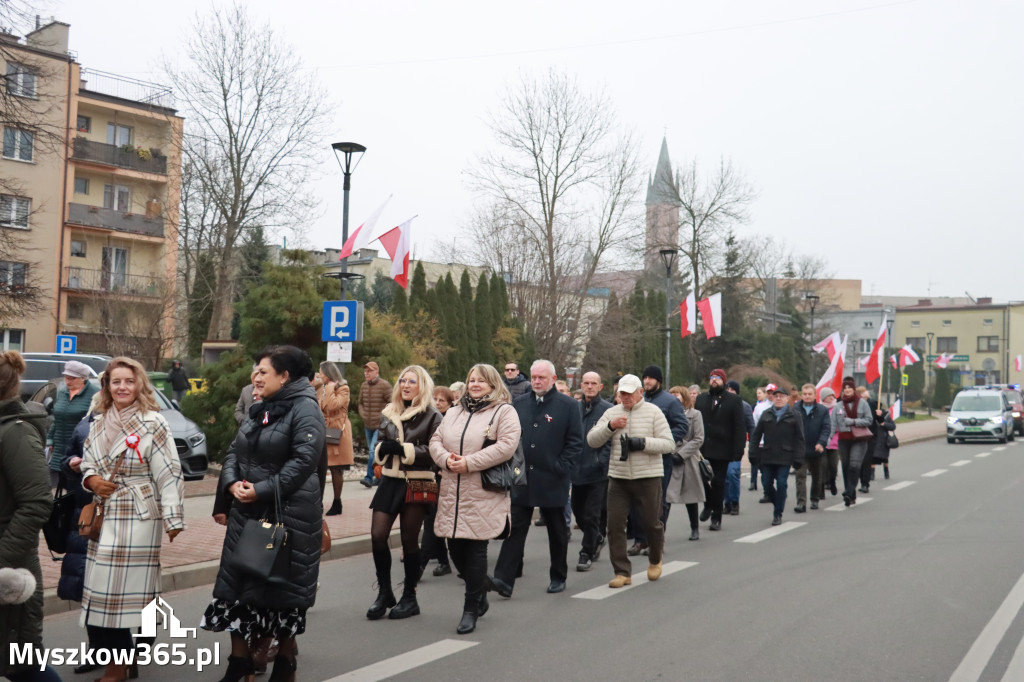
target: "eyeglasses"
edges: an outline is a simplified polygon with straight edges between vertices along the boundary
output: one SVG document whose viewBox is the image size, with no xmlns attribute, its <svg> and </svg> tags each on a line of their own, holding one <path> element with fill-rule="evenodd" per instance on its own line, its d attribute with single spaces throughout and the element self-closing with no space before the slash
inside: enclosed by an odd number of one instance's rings
<svg viewBox="0 0 1024 682">
<path fill-rule="evenodd" d="M 505 368 L 506 373 L 507 372 L 511 372 L 516 371 L 516 368 L 508 368 L 509 367 Z"/>
</svg>

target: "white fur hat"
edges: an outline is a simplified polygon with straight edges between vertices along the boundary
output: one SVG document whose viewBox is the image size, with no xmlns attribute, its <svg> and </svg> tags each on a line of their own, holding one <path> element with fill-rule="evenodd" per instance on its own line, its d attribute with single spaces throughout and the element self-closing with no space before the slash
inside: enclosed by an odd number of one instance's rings
<svg viewBox="0 0 1024 682">
<path fill-rule="evenodd" d="M 20 604 L 28 601 L 36 590 L 36 580 L 34 576 L 29 570 L 22 568 L 0 568 L 0 605 Z"/>
</svg>

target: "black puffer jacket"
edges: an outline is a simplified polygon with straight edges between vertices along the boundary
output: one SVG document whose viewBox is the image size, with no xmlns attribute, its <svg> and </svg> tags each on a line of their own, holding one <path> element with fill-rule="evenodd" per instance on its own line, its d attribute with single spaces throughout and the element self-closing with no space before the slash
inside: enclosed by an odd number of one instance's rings
<svg viewBox="0 0 1024 682">
<path fill-rule="evenodd" d="M 82 474 L 71 469 L 68 464 L 73 457 L 82 457 L 84 442 L 88 435 L 92 416 L 86 415 L 74 429 L 61 466 L 66 490 L 75 496 L 75 510 L 72 517 L 71 527 L 68 532 L 67 549 L 61 563 L 61 573 L 57 588 L 57 594 L 60 599 L 80 602 L 82 598 L 86 559 L 88 548 L 88 538 L 79 535 L 77 525 L 82 508 L 92 501 L 93 494 L 81 486 Z"/>
<path fill-rule="evenodd" d="M 213 593 L 215 598 L 276 610 L 311 607 L 314 603 L 319 569 L 322 520 L 322 497 L 316 470 L 324 449 L 325 422 L 313 389 L 304 379 L 296 379 L 262 402 L 256 403 L 250 408 L 250 418 L 243 423 L 225 458 L 220 483 L 226 490 L 236 482 L 245 480 L 253 484 L 258 497 L 255 503 L 232 503 L 220 567 Z M 288 532 L 291 565 L 287 583 L 269 585 L 253 582 L 230 568 L 231 557 L 246 520 L 261 518 L 266 510 L 273 511 L 275 486 L 280 490 L 283 520 Z"/>
<path fill-rule="evenodd" d="M 605 444 L 598 448 L 591 447 L 584 438 L 583 449 L 572 474 L 571 481 L 573 485 L 584 485 L 596 483 L 607 480 L 612 441 L 608 440 Z M 596 395 L 594 400 L 588 403 L 585 399 L 579 403 L 580 412 L 582 420 L 584 437 L 594 427 L 606 411 L 612 407 L 612 403 Z"/>
</svg>

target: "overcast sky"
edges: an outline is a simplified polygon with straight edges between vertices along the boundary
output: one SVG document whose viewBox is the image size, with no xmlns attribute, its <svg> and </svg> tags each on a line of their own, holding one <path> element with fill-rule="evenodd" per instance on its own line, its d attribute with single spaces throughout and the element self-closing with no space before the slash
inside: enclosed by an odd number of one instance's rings
<svg viewBox="0 0 1024 682">
<path fill-rule="evenodd" d="M 484 122 L 510 81 L 555 67 L 577 76 L 587 90 L 605 90 L 617 109 L 621 123 L 637 132 L 645 165 L 653 172 L 663 134 L 675 164 L 695 158 L 708 165 L 724 155 L 745 173 L 759 191 L 750 223 L 738 233 L 771 232 L 796 251 L 824 254 L 837 277 L 862 279 L 864 294 L 992 296 L 1001 301 L 1024 299 L 1021 247 L 1024 230 L 1018 209 L 1024 183 L 1024 3 L 1004 0 L 747 0 L 644 2 L 521 0 L 501 3 L 394 0 L 383 2 L 246 2 L 253 16 L 270 22 L 320 76 L 337 108 L 328 141 L 357 141 L 369 148 L 354 175 L 349 223 L 353 228 L 390 194 L 394 195 L 377 230 L 414 215 L 414 256 L 432 257 L 434 242 L 456 238 L 473 207 L 462 172 L 492 143 Z M 194 15 L 220 3 L 180 0 L 173 3 L 141 3 L 136 0 L 50 0 L 56 18 L 71 24 L 71 44 L 82 66 L 160 82 L 160 55 L 173 56 Z M 319 248 L 341 244 L 341 178 L 336 161 L 325 153 L 318 189 L 323 215 L 309 228 L 306 243 Z"/>
</svg>

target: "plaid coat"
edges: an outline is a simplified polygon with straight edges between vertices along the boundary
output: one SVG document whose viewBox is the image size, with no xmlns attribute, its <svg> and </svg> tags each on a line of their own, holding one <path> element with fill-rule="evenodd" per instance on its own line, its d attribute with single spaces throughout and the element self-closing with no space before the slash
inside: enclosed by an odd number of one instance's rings
<svg viewBox="0 0 1024 682">
<path fill-rule="evenodd" d="M 80 624 L 112 628 L 132 628 L 141 626 L 141 610 L 161 592 L 160 553 L 163 530 L 184 529 L 184 491 L 180 463 L 170 430 L 164 418 L 158 412 L 138 412 L 129 421 L 108 452 L 104 450 L 104 415 L 99 415 L 94 419 L 84 445 L 82 469 L 83 479 L 95 474 L 109 480 L 119 460 L 124 459 L 121 469 L 113 481 L 119 486 L 105 502 L 103 524 L 98 542 L 90 542 L 87 557 Z M 128 449 L 125 438 L 135 433 L 141 438 L 137 451 Z"/>
</svg>

